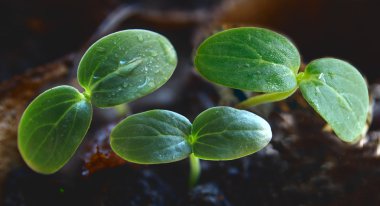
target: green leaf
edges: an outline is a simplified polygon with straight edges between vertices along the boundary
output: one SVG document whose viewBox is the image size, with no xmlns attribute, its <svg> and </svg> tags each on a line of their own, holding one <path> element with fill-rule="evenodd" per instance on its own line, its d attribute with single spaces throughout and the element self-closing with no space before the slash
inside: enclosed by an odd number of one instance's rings
<svg viewBox="0 0 380 206">
<path fill-rule="evenodd" d="M 26 109 L 20 121 L 18 132 L 18 147 L 23 158 L 30 167 L 37 172 L 45 174 L 50 174 L 55 172 L 65 165 L 66 162 L 71 158 L 82 141 L 89 127 L 92 116 L 92 109 L 91 105 L 85 98 L 85 97 L 74 88 L 69 86 L 60 86 L 52 89 L 48 90 L 37 97 Z"/>
<path fill-rule="evenodd" d="M 149 111 L 129 116 L 115 127 L 111 133 L 111 146 L 114 152 L 126 160 L 137 163 L 144 164 L 155 164 L 172 162 L 181 160 L 189 156 L 191 152 L 191 147 L 187 139 L 191 130 L 191 124 L 188 119 L 174 112 L 163 110 L 152 110 Z"/>
<path fill-rule="evenodd" d="M 198 49 L 195 58 L 195 66 L 201 75 L 210 81 L 229 87 L 233 88 L 258 92 L 282 92 L 289 91 L 297 86 L 296 75 L 300 65 L 300 56 L 297 49 L 288 39 L 281 35 L 267 29 L 243 27 L 224 31 L 216 34 L 210 37 L 203 42 Z"/>
<path fill-rule="evenodd" d="M 100 107 L 109 107 L 132 101 L 148 94 L 154 91 L 163 85 L 171 76 L 177 64 L 177 57 L 174 48 L 166 38 L 159 34 L 150 31 L 142 30 L 126 30 L 111 34 L 99 40 L 92 45 L 84 55 L 79 65 L 78 74 L 79 84 L 86 89 L 86 93 L 90 95 L 93 105 Z"/>
<path fill-rule="evenodd" d="M 362 131 L 365 125 L 368 109 L 369 102 L 368 91 L 365 81 L 359 72 L 350 64 L 341 60 L 330 58 L 324 58 L 313 61 L 306 67 L 305 72 L 300 79 L 300 88 L 304 97 L 311 106 L 325 119 L 335 132 L 343 141 L 350 142 L 355 141 Z"/>
<path fill-rule="evenodd" d="M 199 158 L 207 160 L 230 160 L 239 158 L 253 153 L 261 149 L 267 145 L 271 139 L 272 135 L 270 126 L 264 119 L 250 112 L 229 107 L 214 107 L 203 112 L 197 117 L 193 123 L 192 132 L 192 137 L 193 153 Z"/>
</svg>

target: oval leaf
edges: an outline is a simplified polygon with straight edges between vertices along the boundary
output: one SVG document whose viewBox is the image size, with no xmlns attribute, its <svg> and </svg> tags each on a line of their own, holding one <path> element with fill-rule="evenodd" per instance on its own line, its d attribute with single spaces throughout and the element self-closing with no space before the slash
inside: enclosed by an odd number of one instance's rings
<svg viewBox="0 0 380 206">
<path fill-rule="evenodd" d="M 91 99 L 92 103 L 99 107 L 108 107 L 113 106 L 131 101 L 146 95 L 154 91 L 163 85 L 171 76 L 177 64 L 177 59 L 175 51 L 172 45 L 166 38 L 159 34 L 150 31 L 142 30 L 126 30 L 111 34 L 99 40 L 92 45 L 84 55 L 79 65 L 78 73 L 78 77 L 80 85 L 85 88 Z"/>
<path fill-rule="evenodd" d="M 300 88 L 304 97 L 311 106 L 323 117 L 336 133 L 343 141 L 350 142 L 355 141 L 362 131 L 365 125 L 368 109 L 369 102 L 368 91 L 365 81 L 361 75 L 353 66 L 346 62 L 337 59 L 329 58 L 324 58 L 313 61 L 306 67 L 305 72 L 300 81 Z"/>
<path fill-rule="evenodd" d="M 37 97 L 26 109 L 20 121 L 18 132 L 18 147 L 23 158 L 30 167 L 37 172 L 45 174 L 50 174 L 55 172 L 61 168 L 71 158 L 82 141 L 89 127 L 92 116 L 92 111 L 91 104 L 87 102 L 83 95 L 74 88 L 69 86 L 61 86 L 48 90 Z"/>
<path fill-rule="evenodd" d="M 195 59 L 195 66 L 201 75 L 212 82 L 233 88 L 258 92 L 282 92 L 291 90 L 297 86 L 296 75 L 300 65 L 300 56 L 297 49 L 288 39 L 281 35 L 266 29 L 253 28 L 239 28 L 227 30 L 216 34 L 205 40 L 200 46 L 197 51 Z"/>
<path fill-rule="evenodd" d="M 214 107 L 203 112 L 197 117 L 193 123 L 192 134 L 192 142 L 194 155 L 202 159 L 209 160 L 230 160 L 239 158 L 253 153 L 260 150 L 268 144 L 272 136 L 271 129 L 268 123 L 260 117 L 250 112 L 227 107 Z"/>
<path fill-rule="evenodd" d="M 163 110 L 152 110 L 149 111 L 129 116 L 115 127 L 111 133 L 111 146 L 114 152 L 126 160 L 132 162 L 143 164 L 155 164 L 172 162 L 181 160 L 187 157 L 191 152 L 191 147 L 187 139 L 191 130 L 191 124 L 188 119 L 174 112 Z"/>
</svg>

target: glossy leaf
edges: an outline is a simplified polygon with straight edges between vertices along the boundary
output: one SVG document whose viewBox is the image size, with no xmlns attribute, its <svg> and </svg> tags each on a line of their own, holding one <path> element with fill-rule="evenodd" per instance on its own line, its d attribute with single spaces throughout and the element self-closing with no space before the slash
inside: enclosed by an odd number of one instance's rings
<svg viewBox="0 0 380 206">
<path fill-rule="evenodd" d="M 34 170 L 40 173 L 49 174 L 56 172 L 71 158 L 82 141 L 89 127 L 92 116 L 92 109 L 90 103 L 85 99 L 83 95 L 74 88 L 69 86 L 59 86 L 45 92 L 40 95 L 28 106 L 23 115 L 19 124 L 18 145 L 21 155 L 28 165 Z"/>
<path fill-rule="evenodd" d="M 203 112 L 193 121 L 192 136 L 193 153 L 199 158 L 209 160 L 230 160 L 239 158 L 253 153 L 261 149 L 267 145 L 271 139 L 272 135 L 270 126 L 264 119 L 250 112 L 229 107 L 214 107 Z"/>
<path fill-rule="evenodd" d="M 177 64 L 177 59 L 175 51 L 172 45 L 166 38 L 159 34 L 150 31 L 142 30 L 126 30 L 111 34 L 99 40 L 92 45 L 84 55 L 80 63 L 78 71 L 78 77 L 80 85 L 84 87 L 91 98 L 92 103 L 96 106 L 101 107 L 108 107 L 117 105 L 131 101 L 146 95 L 161 87 L 171 76 Z"/>
<path fill-rule="evenodd" d="M 269 30 L 260 28 L 248 27 L 246 28 L 239 28 L 227 30 L 216 34 L 205 40 L 200 46 L 197 51 L 195 59 L 195 65 L 200 74 L 207 79 L 211 81 L 228 87 L 259 92 L 283 92 L 292 90 L 297 86 L 296 75 L 300 66 L 300 56 L 297 49 L 288 39 L 281 35 Z"/>
<path fill-rule="evenodd" d="M 184 117 L 174 112 L 163 110 L 154 110 L 145 112 L 129 116 L 115 127 L 111 133 L 111 148 L 121 157 L 129 161 L 142 164 L 153 164 L 173 162 L 186 158 L 191 152 L 191 147 L 187 139 L 191 130 L 191 123 Z"/>
<path fill-rule="evenodd" d="M 303 95 L 307 101 L 329 124 L 335 132 L 343 141 L 350 142 L 355 141 L 362 131 L 365 125 L 368 110 L 369 100 L 367 87 L 365 81 L 361 75 L 353 66 L 346 62 L 337 59 L 329 58 L 323 58 L 311 62 L 306 68 L 303 76 L 300 81 L 300 88 Z"/>
</svg>

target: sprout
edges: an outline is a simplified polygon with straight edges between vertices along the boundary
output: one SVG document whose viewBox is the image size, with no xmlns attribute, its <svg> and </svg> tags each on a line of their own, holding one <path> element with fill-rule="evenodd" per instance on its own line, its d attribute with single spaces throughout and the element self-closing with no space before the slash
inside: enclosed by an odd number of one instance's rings
<svg viewBox="0 0 380 206">
<path fill-rule="evenodd" d="M 369 105 L 368 90 L 364 79 L 358 71 L 351 65 L 344 61 L 332 58 L 324 58 L 315 60 L 308 64 L 304 72 L 298 72 L 300 65 L 300 56 L 297 49 L 286 37 L 266 29 L 250 27 L 227 30 L 216 34 L 205 40 L 198 48 L 195 59 L 195 66 L 202 76 L 212 82 L 233 88 L 264 93 L 248 99 L 238 104 L 238 108 L 248 108 L 259 104 L 283 100 L 290 96 L 300 88 L 302 94 L 306 101 L 322 116 L 335 132 L 340 139 L 346 142 L 355 142 L 360 135 L 365 125 Z"/>
<path fill-rule="evenodd" d="M 86 91 L 82 94 L 72 86 L 58 86 L 39 95 L 26 109 L 20 121 L 18 132 L 18 146 L 21 154 L 27 165 L 37 172 L 45 174 L 51 174 L 62 168 L 73 155 L 85 136 L 90 125 L 92 114 L 92 105 L 99 107 L 110 107 L 135 100 L 148 94 L 159 88 L 170 78 L 177 64 L 177 58 L 173 46 L 166 38 L 154 32 L 143 30 L 126 30 L 111 34 L 95 42 L 84 55 L 80 63 L 78 71 L 78 79 L 80 84 Z"/>
<path fill-rule="evenodd" d="M 264 148 L 269 142 L 272 136 L 271 129 L 268 123 L 260 117 L 250 112 L 229 107 L 213 107 L 203 112 L 194 120 L 193 124 L 186 118 L 179 114 L 165 110 L 153 110 L 129 116 L 115 127 L 111 133 L 111 147 L 117 154 L 126 160 L 141 164 L 156 164 L 174 162 L 190 157 L 190 186 L 195 185 L 200 173 L 199 159 L 212 160 L 216 161 L 237 159 L 251 154 Z"/>
</svg>

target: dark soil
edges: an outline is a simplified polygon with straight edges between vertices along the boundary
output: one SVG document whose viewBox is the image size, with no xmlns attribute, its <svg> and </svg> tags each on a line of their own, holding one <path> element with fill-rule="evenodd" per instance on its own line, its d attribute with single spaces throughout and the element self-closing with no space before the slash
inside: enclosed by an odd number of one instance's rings
<svg viewBox="0 0 380 206">
<path fill-rule="evenodd" d="M 188 164 L 187 160 L 171 164 L 144 166 L 127 163 L 117 158 L 109 149 L 107 135 L 111 126 L 98 128 L 93 139 L 87 142 L 82 150 L 82 162 L 81 171 L 73 173 L 79 175 L 60 173 L 48 176 L 37 174 L 24 167 L 13 171 L 8 178 L 5 187 L 5 205 L 94 205 L 116 206 L 121 205 L 250 205 L 254 204 L 261 205 L 375 205 L 380 204 L 380 199 L 378 187 L 380 183 L 380 162 L 378 145 L 380 140 L 380 131 L 371 130 L 366 138 L 364 145 L 347 145 L 338 141 L 336 137 L 330 133 L 321 131 L 324 124 L 311 110 L 303 107 L 297 102 L 296 98 L 275 106 L 270 116 L 274 136 L 271 144 L 258 153 L 238 160 L 222 162 L 212 162 L 202 161 L 202 174 L 199 184 L 191 190 L 187 189 Z M 290 112 L 283 111 L 291 108 Z M 193 84 L 198 83 L 194 80 Z"/>
</svg>

